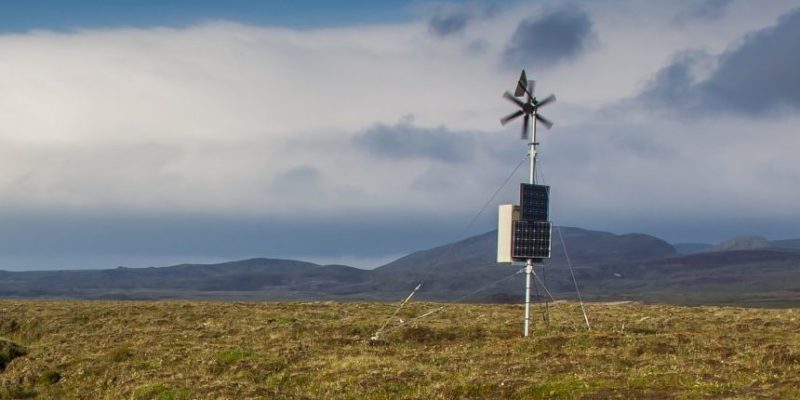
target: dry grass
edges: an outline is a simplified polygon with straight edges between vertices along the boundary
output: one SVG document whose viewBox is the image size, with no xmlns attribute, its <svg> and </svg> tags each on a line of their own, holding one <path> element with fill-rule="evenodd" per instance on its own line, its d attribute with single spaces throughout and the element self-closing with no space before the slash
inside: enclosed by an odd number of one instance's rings
<svg viewBox="0 0 800 400">
<path fill-rule="evenodd" d="M 20 301 L 0 300 L 0 338 L 25 353 L 9 360 L 0 376 L 0 398 L 75 399 L 224 399 L 271 398 L 277 399 L 388 398 L 448 399 L 457 398 L 550 398 L 582 399 L 631 398 L 800 398 L 800 311 L 792 309 L 773 310 L 712 307 L 682 307 L 629 304 L 589 304 L 594 331 L 583 331 L 578 305 L 562 302 L 551 307 L 549 327 L 544 326 L 539 313 L 532 338 L 520 337 L 521 306 L 502 305 L 452 305 L 424 320 L 386 335 L 384 341 L 370 342 L 369 338 L 393 308 L 392 304 L 372 303 L 98 302 L 82 301 Z M 434 306 L 417 303 L 400 313 L 405 320 Z"/>
</svg>

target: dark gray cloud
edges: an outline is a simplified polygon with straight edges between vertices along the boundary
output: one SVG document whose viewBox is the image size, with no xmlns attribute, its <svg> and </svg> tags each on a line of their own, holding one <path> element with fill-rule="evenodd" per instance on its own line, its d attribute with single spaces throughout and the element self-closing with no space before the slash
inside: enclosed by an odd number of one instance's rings
<svg viewBox="0 0 800 400">
<path fill-rule="evenodd" d="M 702 51 L 689 50 L 678 53 L 673 57 L 672 62 L 658 71 L 650 86 L 641 96 L 644 100 L 660 105 L 670 105 L 678 107 L 692 98 L 696 96 L 694 83 L 696 79 L 695 74 L 696 67 L 705 59 L 713 57 Z"/>
<path fill-rule="evenodd" d="M 463 31 L 472 17 L 472 14 L 462 11 L 451 13 L 444 13 L 440 11 L 435 14 L 430 20 L 428 26 L 429 30 L 436 35 L 444 37 L 459 33 Z"/>
<path fill-rule="evenodd" d="M 520 22 L 513 34 L 504 52 L 504 60 L 507 65 L 512 65 L 516 68 L 520 66 L 548 66 L 574 58 L 581 54 L 593 38 L 593 23 L 587 12 L 577 7 L 564 7 L 544 15 L 536 19 L 526 19 Z"/>
<path fill-rule="evenodd" d="M 650 104 L 672 110 L 692 112 L 713 111 L 726 111 L 752 115 L 761 115 L 774 111 L 800 111 L 800 53 L 797 48 L 800 41 L 800 8 L 780 17 L 776 25 L 748 34 L 738 46 L 725 52 L 716 59 L 717 66 L 705 79 L 697 80 L 693 71 L 707 59 L 701 52 L 689 52 L 680 54 L 657 74 L 650 86 L 639 98 Z"/>
<path fill-rule="evenodd" d="M 692 3 L 685 9 L 676 16 L 674 22 L 678 24 L 683 24 L 693 20 L 715 20 L 720 18 L 725 15 L 730 6 L 734 2 L 731 0 L 705 0 Z"/>
<path fill-rule="evenodd" d="M 466 30 L 469 24 L 475 20 L 479 20 L 489 18 L 495 15 L 498 9 L 498 6 L 488 4 L 476 3 L 466 4 L 454 2 L 440 4 L 435 10 L 428 23 L 428 28 L 431 33 L 439 37 L 446 37 L 459 34 Z"/>
<path fill-rule="evenodd" d="M 385 157 L 397 159 L 427 159 L 441 162 L 452 163 L 464 162 L 472 158 L 475 152 L 475 143 L 470 135 L 451 131 L 444 127 L 430 128 L 415 126 L 411 118 L 406 118 L 394 125 L 376 124 L 354 138 L 355 144 L 378 157 Z"/>
</svg>

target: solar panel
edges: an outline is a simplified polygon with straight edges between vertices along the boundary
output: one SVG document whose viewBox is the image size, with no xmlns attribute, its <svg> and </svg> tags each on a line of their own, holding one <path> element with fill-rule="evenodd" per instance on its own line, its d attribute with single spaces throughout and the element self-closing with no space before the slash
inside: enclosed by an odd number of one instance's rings
<svg viewBox="0 0 800 400">
<path fill-rule="evenodd" d="M 528 221 L 548 221 L 549 211 L 549 186 L 523 183 L 520 187 L 520 219 Z"/>
<path fill-rule="evenodd" d="M 551 226 L 550 222 L 518 220 L 513 222 L 512 249 L 512 257 L 516 259 L 539 259 L 550 258 L 551 246 Z"/>
</svg>

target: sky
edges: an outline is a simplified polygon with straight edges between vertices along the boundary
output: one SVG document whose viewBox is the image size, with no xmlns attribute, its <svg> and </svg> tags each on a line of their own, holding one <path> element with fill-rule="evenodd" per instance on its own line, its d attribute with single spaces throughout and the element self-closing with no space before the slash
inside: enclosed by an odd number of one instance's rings
<svg viewBox="0 0 800 400">
<path fill-rule="evenodd" d="M 515 110 L 501 95 L 514 87 L 521 68 L 535 81 L 537 96 L 555 93 L 559 101 L 541 110 L 555 125 L 549 130 L 539 127 L 540 182 L 551 186 L 551 217 L 556 224 L 621 233 L 643 232 L 674 242 L 717 242 L 736 235 L 759 234 L 771 239 L 800 238 L 800 138 L 797 134 L 800 118 L 800 8 L 795 1 L 712 0 L 651 2 L 629 0 L 464 2 L 402 1 L 55 1 L 33 0 L 0 4 L 0 234 L 0 270 L 136 267 L 215 262 L 254 257 L 288 258 L 371 268 L 411 252 L 495 229 L 498 204 L 516 202 L 518 183 L 528 178 L 525 166 L 511 174 L 528 153 L 517 122 L 501 127 L 499 119 Z"/>
</svg>

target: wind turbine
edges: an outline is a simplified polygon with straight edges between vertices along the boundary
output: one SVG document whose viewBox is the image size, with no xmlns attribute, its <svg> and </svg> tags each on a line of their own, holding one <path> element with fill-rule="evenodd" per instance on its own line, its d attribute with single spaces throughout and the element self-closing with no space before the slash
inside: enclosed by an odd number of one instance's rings
<svg viewBox="0 0 800 400">
<path fill-rule="evenodd" d="M 553 122 L 537 113 L 540 108 L 555 101 L 556 97 L 551 94 L 540 100 L 534 96 L 535 81 L 527 79 L 526 74 L 523 69 L 513 95 L 507 91 L 502 96 L 518 106 L 518 110 L 500 119 L 501 124 L 505 125 L 517 118 L 524 115 L 521 134 L 523 140 L 531 139 L 529 143 L 530 171 L 529 182 L 532 187 L 535 183 L 535 171 L 537 156 L 536 125 L 540 122 L 548 129 L 553 126 Z M 524 330 L 524 336 L 527 337 L 529 332 L 531 276 L 535 274 L 533 269 L 535 258 L 527 257 L 525 270 L 526 276 Z M 549 258 L 550 223 L 546 222 L 548 249 Z M 500 234 L 500 227 L 497 232 Z M 500 247 L 498 239 L 498 249 Z"/>
<path fill-rule="evenodd" d="M 525 71 L 522 70 L 514 95 L 507 91 L 502 96 L 516 105 L 520 108 L 520 109 L 500 119 L 501 125 L 504 126 L 513 120 L 524 115 L 521 135 L 521 139 L 526 140 L 530 138 L 530 158 L 531 162 L 530 171 L 530 183 L 533 184 L 535 179 L 536 148 L 539 144 L 536 141 L 536 122 L 541 122 L 545 127 L 549 129 L 553 126 L 553 122 L 538 113 L 539 108 L 547 105 L 556 101 L 555 95 L 551 94 L 541 100 L 537 99 L 533 94 L 535 85 L 535 81 L 531 80 L 527 80 Z M 530 123 L 530 118 L 534 118 L 534 124 Z M 523 96 L 524 100 L 518 99 Z"/>
</svg>

